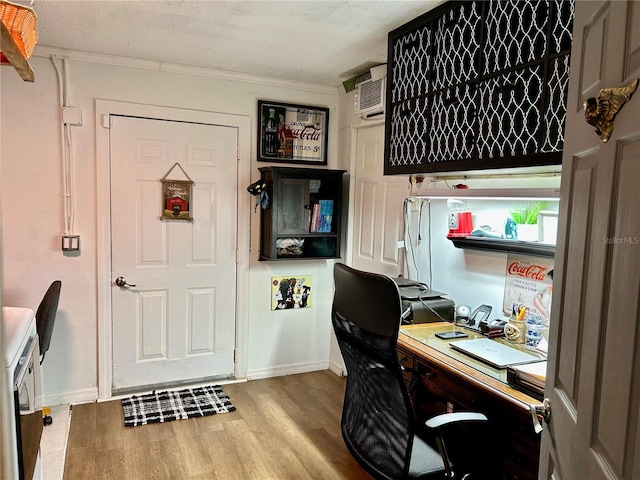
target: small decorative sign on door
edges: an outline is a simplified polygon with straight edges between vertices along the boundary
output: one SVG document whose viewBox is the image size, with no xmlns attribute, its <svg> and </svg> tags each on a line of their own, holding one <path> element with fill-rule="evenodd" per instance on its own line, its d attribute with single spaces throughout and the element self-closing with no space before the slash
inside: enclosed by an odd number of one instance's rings
<svg viewBox="0 0 640 480">
<path fill-rule="evenodd" d="M 161 219 L 166 220 L 181 220 L 192 221 L 193 219 L 191 215 L 190 206 L 193 182 L 181 166 L 176 162 L 162 179 L 162 214 Z M 169 174 L 174 170 L 177 165 L 188 180 L 182 180 L 168 179 Z"/>
</svg>

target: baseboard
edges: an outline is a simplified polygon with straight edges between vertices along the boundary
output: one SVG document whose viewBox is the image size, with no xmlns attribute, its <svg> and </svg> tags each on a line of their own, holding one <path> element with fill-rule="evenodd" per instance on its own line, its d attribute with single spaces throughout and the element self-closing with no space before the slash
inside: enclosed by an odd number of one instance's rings
<svg viewBox="0 0 640 480">
<path fill-rule="evenodd" d="M 315 362 L 302 364 L 288 365 L 270 368 L 251 370 L 247 370 L 247 379 L 252 380 L 296 374 L 329 369 L 330 366 L 328 361 L 323 361 L 321 362 Z"/>
<path fill-rule="evenodd" d="M 342 377 L 346 377 L 347 374 L 346 369 L 343 364 L 339 362 L 331 361 L 329 367 L 330 370 L 337 375 Z"/>
<path fill-rule="evenodd" d="M 325 361 L 300 364 L 288 365 L 271 368 L 248 370 L 246 379 L 251 380 L 297 374 L 329 369 L 337 375 L 342 375 L 343 370 L 342 366 L 333 362 Z M 98 389 L 96 387 L 88 389 L 80 390 L 58 394 L 42 395 L 42 405 L 49 406 L 68 404 L 72 405 L 91 402 L 98 400 Z"/>
<path fill-rule="evenodd" d="M 42 397 L 42 405 L 47 406 L 51 406 L 67 404 L 71 405 L 92 402 L 98 400 L 98 391 L 97 387 L 56 394 L 44 395 Z"/>
</svg>

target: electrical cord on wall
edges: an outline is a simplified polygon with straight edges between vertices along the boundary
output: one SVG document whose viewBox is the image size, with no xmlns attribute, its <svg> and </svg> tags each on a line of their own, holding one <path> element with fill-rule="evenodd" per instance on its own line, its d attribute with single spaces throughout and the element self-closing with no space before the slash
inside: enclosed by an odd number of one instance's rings
<svg viewBox="0 0 640 480">
<path fill-rule="evenodd" d="M 409 212 L 408 205 L 410 202 L 410 198 L 405 198 L 403 205 L 403 216 L 405 235 L 405 251 L 408 253 L 405 255 L 407 272 L 409 269 L 408 248 L 410 248 L 411 257 L 416 274 L 416 280 L 423 290 L 422 292 L 418 294 L 417 299 L 422 305 L 426 309 L 434 314 L 439 320 L 450 323 L 451 319 L 445 319 L 433 308 L 425 301 L 425 292 L 431 288 L 429 286 L 432 282 L 432 251 L 431 247 L 432 227 L 431 202 L 427 200 L 428 225 L 428 249 L 429 271 L 429 283 L 424 283 L 419 281 L 419 271 L 416 259 L 415 250 L 411 233 L 411 224 L 409 217 Z M 422 226 L 423 200 L 420 200 L 420 204 L 418 212 L 418 220 L 417 224 L 418 234 L 418 241 L 422 240 L 421 232 Z M 403 314 L 403 319 L 407 317 L 410 313 L 410 308 L 407 308 Z M 404 285 L 408 287 L 415 285 Z"/>
<path fill-rule="evenodd" d="M 409 246 L 414 268 L 416 272 L 416 279 L 419 279 L 419 271 L 416 260 L 414 247 L 411 235 L 411 226 L 409 221 L 408 210 L 408 204 L 411 200 L 407 197 L 404 201 L 403 206 L 404 229 L 406 238 L 410 242 L 405 241 L 405 250 L 407 253 L 405 256 L 407 271 L 409 271 L 410 266 L 408 257 L 408 246 Z"/>
<path fill-rule="evenodd" d="M 61 149 L 62 161 L 63 199 L 64 231 L 65 235 L 73 233 L 74 227 L 74 198 L 73 143 L 71 130 L 69 125 L 65 123 L 62 114 L 63 109 L 69 106 L 69 88 L 68 83 L 69 81 L 68 62 L 65 56 L 63 59 L 62 72 L 56 55 L 51 55 L 51 59 L 58 81 L 59 100 L 61 116 L 60 115 L 61 129 Z"/>
<path fill-rule="evenodd" d="M 422 239 L 421 233 L 422 225 L 422 220 L 423 202 L 421 199 L 419 205 L 418 225 L 417 229 L 418 235 L 418 243 L 420 243 Z"/>
<path fill-rule="evenodd" d="M 412 230 L 409 213 L 409 205 L 412 199 L 406 197 L 403 204 L 403 216 L 405 236 L 405 268 L 408 273 L 411 267 L 415 270 L 415 279 L 419 280 L 420 274 L 415 251 L 417 247 L 422 241 L 422 237 L 423 215 L 425 206 L 424 203 L 425 200 L 421 199 L 418 211 L 417 232 L 418 244 L 414 245 Z M 426 235 L 427 241 L 428 265 L 428 284 L 433 284 L 433 271 L 432 230 L 433 232 L 431 201 L 426 199 L 426 209 L 427 221 L 425 222 L 427 229 Z M 413 265 L 410 265 L 410 260 Z"/>
</svg>

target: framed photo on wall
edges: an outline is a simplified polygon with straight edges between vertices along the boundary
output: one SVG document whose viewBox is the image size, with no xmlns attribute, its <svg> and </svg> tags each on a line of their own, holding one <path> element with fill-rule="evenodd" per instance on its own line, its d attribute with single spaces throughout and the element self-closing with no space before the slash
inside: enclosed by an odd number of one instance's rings
<svg viewBox="0 0 640 480">
<path fill-rule="evenodd" d="M 305 164 L 327 165 L 327 157 L 329 108 L 308 106 L 258 100 L 258 150 L 257 161 Z"/>
</svg>

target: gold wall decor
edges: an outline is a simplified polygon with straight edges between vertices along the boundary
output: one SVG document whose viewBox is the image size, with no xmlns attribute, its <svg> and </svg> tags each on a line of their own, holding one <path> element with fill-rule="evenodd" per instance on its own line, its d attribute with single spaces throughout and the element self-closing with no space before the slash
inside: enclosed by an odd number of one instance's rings
<svg viewBox="0 0 640 480">
<path fill-rule="evenodd" d="M 161 219 L 166 220 L 181 220 L 192 221 L 191 210 L 192 187 L 194 183 L 180 165 L 176 162 L 162 179 L 162 212 Z M 167 178 L 177 165 L 188 180 L 176 180 Z"/>
<path fill-rule="evenodd" d="M 604 143 L 608 141 L 613 130 L 615 117 L 625 104 L 631 97 L 638 86 L 639 80 L 637 79 L 627 86 L 616 88 L 606 88 L 599 91 L 596 97 L 589 98 L 584 102 L 585 116 L 587 123 L 595 127 L 595 133 L 600 136 L 600 140 Z"/>
</svg>

